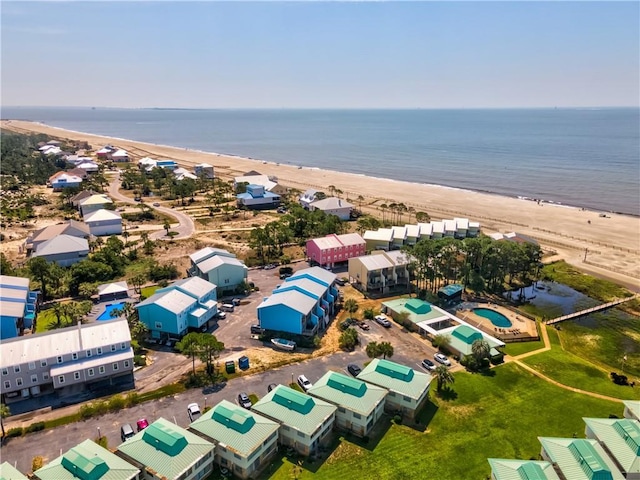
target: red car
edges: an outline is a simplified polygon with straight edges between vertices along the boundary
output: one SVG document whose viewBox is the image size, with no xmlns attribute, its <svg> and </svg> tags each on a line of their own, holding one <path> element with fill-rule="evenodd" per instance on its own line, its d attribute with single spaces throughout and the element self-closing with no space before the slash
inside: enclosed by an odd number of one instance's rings
<svg viewBox="0 0 640 480">
<path fill-rule="evenodd" d="M 146 428 L 149 424 L 147 420 L 148 419 L 143 418 L 139 420 L 138 420 L 136 424 L 137 424 L 137 428 L 138 432 L 139 432 Z"/>
</svg>

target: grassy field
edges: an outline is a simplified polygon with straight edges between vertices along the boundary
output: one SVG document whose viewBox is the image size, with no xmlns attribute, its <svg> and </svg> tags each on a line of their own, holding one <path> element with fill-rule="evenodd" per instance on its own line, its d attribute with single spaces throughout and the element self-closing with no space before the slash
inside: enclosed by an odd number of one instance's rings
<svg viewBox="0 0 640 480">
<path fill-rule="evenodd" d="M 541 339 L 537 341 L 525 342 L 511 343 L 507 343 L 503 349 L 506 354 L 510 356 L 516 356 L 536 350 L 540 349 L 544 347 L 544 343 Z M 540 334 L 540 326 L 541 325 L 537 324 L 538 334 Z"/>
<path fill-rule="evenodd" d="M 609 369 L 600 367 L 590 362 L 594 355 L 589 355 L 586 360 L 563 349 L 558 333 L 554 328 L 549 327 L 548 330 L 552 348 L 548 351 L 528 357 L 522 361 L 547 376 L 563 384 L 584 390 L 602 394 L 621 399 L 640 399 L 640 384 L 636 389 L 628 386 L 620 386 L 613 383 L 609 377 Z"/>
<path fill-rule="evenodd" d="M 448 401 L 437 398 L 422 413 L 422 422 L 429 424 L 424 432 L 406 426 L 390 424 L 387 418 L 377 439 L 372 437 L 368 444 L 341 438 L 335 445 L 328 459 L 298 466 L 279 456 L 261 479 L 281 480 L 294 478 L 341 479 L 388 479 L 415 478 L 418 471 L 420 478 L 436 478 L 440 480 L 485 479 L 490 473 L 487 457 L 526 459 L 539 456 L 540 446 L 536 436 L 582 436 L 584 429 L 583 416 L 607 417 L 611 414 L 622 416 L 622 404 L 597 399 L 563 390 L 530 374 L 514 364 L 505 364 L 495 369 L 495 377 L 458 372 L 455 376 L 455 398 Z"/>
<path fill-rule="evenodd" d="M 141 294 L 143 297 L 148 298 L 155 293 L 156 290 L 161 287 L 157 286 L 151 286 L 142 288 L 141 290 Z"/>
</svg>

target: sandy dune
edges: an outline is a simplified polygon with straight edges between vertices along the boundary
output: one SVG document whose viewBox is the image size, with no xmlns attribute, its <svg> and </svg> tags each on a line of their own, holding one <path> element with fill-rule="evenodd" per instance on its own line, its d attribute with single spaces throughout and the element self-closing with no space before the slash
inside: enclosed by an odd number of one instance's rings
<svg viewBox="0 0 640 480">
<path fill-rule="evenodd" d="M 364 196 L 363 207 L 374 209 L 384 203 L 401 202 L 417 211 L 427 211 L 433 219 L 451 218 L 461 216 L 480 222 L 484 233 L 517 231 L 535 238 L 544 246 L 553 249 L 562 257 L 588 271 L 617 280 L 634 289 L 640 290 L 640 218 L 609 213 L 607 218 L 600 217 L 598 212 L 536 202 L 438 186 L 388 180 L 326 170 L 303 168 L 292 165 L 269 163 L 257 160 L 99 136 L 69 131 L 37 123 L 11 120 L 1 122 L 2 128 L 23 132 L 39 132 L 55 137 L 88 141 L 95 151 L 108 143 L 125 149 L 136 159 L 145 156 L 174 159 L 182 166 L 189 167 L 202 162 L 214 165 L 217 177 L 228 178 L 252 170 L 278 177 L 279 183 L 300 190 L 312 188 L 328 192 L 328 185 L 336 186 L 352 203 L 359 204 L 357 197 Z M 409 222 L 406 214 L 403 222 Z"/>
</svg>

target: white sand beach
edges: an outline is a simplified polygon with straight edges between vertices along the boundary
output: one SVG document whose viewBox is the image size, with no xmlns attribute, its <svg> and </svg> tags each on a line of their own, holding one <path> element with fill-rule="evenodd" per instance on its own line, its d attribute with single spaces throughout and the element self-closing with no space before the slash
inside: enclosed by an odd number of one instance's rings
<svg viewBox="0 0 640 480">
<path fill-rule="evenodd" d="M 65 130 L 38 123 L 10 120 L 1 121 L 1 128 L 20 132 L 42 133 L 55 137 L 86 141 L 96 150 L 107 144 L 112 144 L 128 151 L 134 159 L 145 157 L 174 159 L 183 167 L 189 168 L 198 163 L 213 164 L 217 177 L 230 178 L 252 170 L 278 178 L 279 183 L 300 190 L 311 188 L 328 192 L 328 186 L 332 185 L 343 191 L 343 195 L 356 205 L 358 196 L 364 196 L 363 209 L 375 209 L 383 203 L 401 202 L 417 211 L 425 211 L 434 219 L 465 217 L 480 222 L 484 233 L 516 231 L 534 238 L 544 247 L 556 251 L 558 256 L 586 271 L 612 279 L 640 292 L 640 218 L 610 213 L 604 218 L 598 212 L 569 207 L 445 187 L 388 180 L 327 170 L 264 162 L 258 160 L 100 136 Z"/>
</svg>

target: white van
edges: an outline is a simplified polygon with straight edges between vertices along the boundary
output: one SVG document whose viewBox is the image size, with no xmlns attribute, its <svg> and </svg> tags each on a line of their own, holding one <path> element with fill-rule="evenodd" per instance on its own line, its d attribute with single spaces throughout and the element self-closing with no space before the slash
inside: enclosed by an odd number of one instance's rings
<svg viewBox="0 0 640 480">
<path fill-rule="evenodd" d="M 220 311 L 227 312 L 233 312 L 235 307 L 233 306 L 235 305 L 231 304 L 225 303 L 226 304 L 222 304 L 220 308 Z"/>
</svg>

